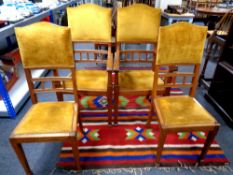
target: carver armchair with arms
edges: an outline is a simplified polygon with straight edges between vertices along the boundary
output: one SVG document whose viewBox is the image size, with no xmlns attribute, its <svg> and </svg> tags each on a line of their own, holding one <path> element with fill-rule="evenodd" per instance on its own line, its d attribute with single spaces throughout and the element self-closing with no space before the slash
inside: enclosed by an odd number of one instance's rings
<svg viewBox="0 0 233 175">
<path fill-rule="evenodd" d="M 161 13 L 160 9 L 155 8 L 142 4 L 135 4 L 130 6 L 118 9 L 117 12 L 116 42 L 116 51 L 114 59 L 114 70 L 115 74 L 114 87 L 114 123 L 117 124 L 118 123 L 119 107 L 119 96 L 124 95 L 142 95 L 147 97 L 148 101 L 150 101 L 150 98 L 153 84 L 154 72 L 153 73 L 156 51 L 156 47 L 160 23 Z M 122 66 L 126 66 L 135 67 L 131 70 L 124 70 Z M 143 70 L 144 65 L 150 66 L 150 70 Z M 151 114 L 148 115 L 150 119 L 148 123 L 149 126 L 151 119 Z M 159 83 L 164 83 L 159 78 Z M 134 48 L 140 46 L 140 49 L 136 49 Z M 128 45 L 131 49 L 126 49 Z"/>
<path fill-rule="evenodd" d="M 111 125 L 112 107 L 112 62 L 111 44 L 112 46 L 111 37 L 111 9 L 106 8 L 93 4 L 86 4 L 73 8 L 67 8 L 68 20 L 68 26 L 70 27 L 74 51 L 75 59 L 76 64 L 83 63 L 94 64 L 94 69 L 88 70 L 77 69 L 76 72 L 77 90 L 79 96 L 83 95 L 96 96 L 100 95 L 102 96 L 106 96 L 108 104 L 107 106 L 108 110 L 108 124 Z M 105 45 L 108 49 L 101 49 L 101 47 L 97 50 L 95 46 L 97 44 Z M 97 65 L 105 65 L 104 70 L 99 70 Z M 64 86 L 67 87 L 71 85 L 70 83 L 65 83 Z M 87 45 L 91 45 L 93 48 L 88 49 Z M 79 102 L 80 105 L 80 99 Z"/>
<path fill-rule="evenodd" d="M 73 59 L 72 47 L 71 42 L 70 29 L 45 22 L 40 22 L 24 27 L 16 28 L 16 35 L 19 47 L 21 57 L 33 105 L 29 111 L 28 111 L 12 133 L 10 137 L 10 142 L 16 153 L 24 169 L 27 174 L 32 174 L 32 172 L 27 161 L 22 147 L 22 143 L 43 142 L 60 142 L 67 141 L 71 143 L 75 159 L 74 169 L 80 169 L 79 157 L 79 153 L 77 145 L 77 117 L 78 119 L 77 93 L 75 83 L 75 67 Z M 44 102 L 38 102 L 37 95 L 41 93 L 52 93 L 67 92 L 74 94 L 74 101 Z M 50 76 L 37 78 L 32 76 L 33 70 L 44 69 L 54 71 L 56 72 Z M 70 88 L 57 88 L 57 85 L 62 81 L 72 81 L 74 85 Z M 59 69 L 64 69 L 71 72 L 71 77 L 63 77 L 59 75 Z M 35 85 L 41 83 L 39 87 Z"/>
<path fill-rule="evenodd" d="M 155 63 L 155 75 L 154 79 L 168 77 L 173 80 L 170 82 L 166 82 L 163 84 L 159 84 L 154 80 L 153 93 L 153 104 L 159 120 L 159 126 L 160 132 L 159 141 L 157 149 L 157 156 L 156 154 L 157 163 L 160 163 L 160 158 L 168 133 L 202 131 L 208 133 L 204 146 L 198 159 L 199 164 L 203 160 L 218 130 L 219 125 L 215 118 L 202 107 L 194 98 L 196 87 L 197 87 L 199 71 L 202 58 L 207 30 L 207 28 L 205 27 L 182 22 L 183 23 L 176 23 L 170 26 L 161 27 L 158 41 L 157 54 L 157 59 Z M 190 88 L 189 95 L 187 96 L 167 96 L 159 97 L 157 93 L 157 89 L 162 87 Z M 160 66 L 165 66 L 168 65 L 178 65 L 178 70 L 172 73 L 160 72 Z M 189 65 L 189 69 L 185 68 Z M 191 69 L 191 71 L 186 71 Z"/>
</svg>

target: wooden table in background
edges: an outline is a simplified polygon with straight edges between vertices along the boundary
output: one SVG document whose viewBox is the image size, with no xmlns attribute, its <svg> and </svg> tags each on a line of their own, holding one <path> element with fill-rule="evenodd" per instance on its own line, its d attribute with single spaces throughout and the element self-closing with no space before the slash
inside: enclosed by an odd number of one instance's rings
<svg viewBox="0 0 233 175">
<path fill-rule="evenodd" d="M 230 9 L 224 8 L 219 8 L 216 7 L 212 8 L 196 8 L 196 12 L 198 13 L 207 15 L 212 16 L 222 16 L 228 12 L 230 11 Z"/>
</svg>

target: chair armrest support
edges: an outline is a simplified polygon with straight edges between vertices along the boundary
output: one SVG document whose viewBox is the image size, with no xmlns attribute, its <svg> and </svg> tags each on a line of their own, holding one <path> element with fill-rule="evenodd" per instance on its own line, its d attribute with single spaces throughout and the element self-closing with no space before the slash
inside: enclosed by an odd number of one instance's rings
<svg viewBox="0 0 233 175">
<path fill-rule="evenodd" d="M 119 54 L 116 54 L 115 52 L 114 58 L 113 71 L 119 71 L 120 67 L 119 69 L 120 61 Z"/>
<path fill-rule="evenodd" d="M 111 54 L 109 54 L 109 56 L 107 60 L 106 70 L 108 71 L 112 71 L 113 69 L 113 55 Z"/>
</svg>

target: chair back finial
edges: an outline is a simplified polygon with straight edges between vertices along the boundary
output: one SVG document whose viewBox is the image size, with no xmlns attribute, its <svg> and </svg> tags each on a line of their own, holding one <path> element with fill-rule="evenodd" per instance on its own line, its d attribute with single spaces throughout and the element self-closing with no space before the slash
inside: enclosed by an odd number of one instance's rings
<svg viewBox="0 0 233 175">
<path fill-rule="evenodd" d="M 87 41 L 110 42 L 111 40 L 111 9 L 102 7 L 94 4 L 84 4 L 77 7 L 68 7 L 67 9 L 68 21 L 68 25 L 71 29 L 72 40 L 75 41 Z"/>
<path fill-rule="evenodd" d="M 68 67 L 74 67 L 73 53 L 72 49 L 72 45 L 70 33 L 70 29 L 65 27 L 58 26 L 47 22 L 39 22 L 23 27 L 17 27 L 15 30 L 19 47 L 21 57 L 24 68 L 37 68 Z"/>
<path fill-rule="evenodd" d="M 155 43 L 157 42 L 158 34 L 158 30 L 160 25 L 161 11 L 160 9 L 151 7 L 147 5 L 143 4 L 134 4 L 127 7 L 117 9 L 117 31 L 116 36 L 117 42 L 142 42 L 142 41 Z"/>
<path fill-rule="evenodd" d="M 157 65 L 180 64 L 200 64 L 202 59 L 206 37 L 207 31 L 207 27 L 199 26 L 185 22 L 179 22 L 181 23 L 176 23 L 169 26 L 161 27 L 159 32 L 160 32 L 158 41 L 157 52 L 157 56 L 156 63 Z"/>
</svg>

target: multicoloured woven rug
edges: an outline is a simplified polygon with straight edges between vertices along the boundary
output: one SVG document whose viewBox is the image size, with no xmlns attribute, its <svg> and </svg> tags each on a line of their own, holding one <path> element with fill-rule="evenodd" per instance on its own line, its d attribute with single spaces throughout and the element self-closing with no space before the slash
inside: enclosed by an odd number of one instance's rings
<svg viewBox="0 0 233 175">
<path fill-rule="evenodd" d="M 132 97 L 121 97 L 121 108 L 119 116 L 120 121 L 118 126 L 111 127 L 107 125 L 107 118 L 106 109 L 98 109 L 106 106 L 106 100 L 102 97 L 84 97 L 82 100 L 83 107 L 89 107 L 85 110 L 82 110 L 81 115 L 82 119 L 84 122 L 85 134 L 79 134 L 78 140 L 80 153 L 81 165 L 83 169 L 115 168 L 122 167 L 150 167 L 155 165 L 156 151 L 159 133 L 157 121 L 154 119 L 152 123 L 152 128 L 146 128 L 145 125 L 147 118 L 148 109 L 144 107 L 148 106 L 147 105 L 144 97 Z M 191 132 L 189 133 L 178 133 L 170 134 L 167 138 L 161 160 L 162 166 L 179 166 L 184 164 L 191 165 L 195 165 L 207 134 L 203 132 Z M 218 143 L 214 141 L 206 157 L 204 164 L 209 165 L 223 165 L 229 163 Z M 57 165 L 59 168 L 72 169 L 74 164 L 74 160 L 71 147 L 69 143 L 64 143 L 60 155 L 60 159 Z M 178 94 L 183 93 L 179 90 L 173 88 L 173 94 Z"/>
</svg>

